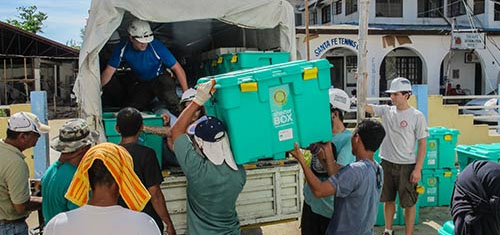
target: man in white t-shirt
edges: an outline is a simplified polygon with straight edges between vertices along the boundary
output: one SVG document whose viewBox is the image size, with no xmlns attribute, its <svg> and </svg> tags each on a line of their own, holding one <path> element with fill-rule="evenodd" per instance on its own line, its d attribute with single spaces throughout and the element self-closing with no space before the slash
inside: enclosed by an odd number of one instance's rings
<svg viewBox="0 0 500 235">
<path fill-rule="evenodd" d="M 417 185 L 421 178 L 421 172 L 426 150 L 426 139 L 428 132 L 426 121 L 424 116 L 420 111 L 409 105 L 408 100 L 411 95 L 411 84 L 409 80 L 405 78 L 399 77 L 392 80 L 390 90 L 385 91 L 390 94 L 393 106 L 383 105 L 366 105 L 365 109 L 369 113 L 381 117 L 383 126 L 386 131 L 386 136 L 380 148 L 381 165 L 384 171 L 384 184 L 380 201 L 385 203 L 384 207 L 385 227 L 384 235 L 393 235 L 392 226 L 395 209 L 395 202 L 396 194 L 399 193 L 400 204 L 404 209 L 405 222 L 407 235 L 412 234 L 413 230 L 416 212 L 416 204 L 418 196 L 416 189 Z M 415 149 L 418 141 L 418 149 L 415 155 Z"/>
<path fill-rule="evenodd" d="M 98 235 L 118 234 L 123 235 L 135 235 L 139 234 L 150 235 L 159 235 L 160 231 L 155 221 L 148 215 L 144 213 L 127 209 L 117 204 L 120 193 L 119 188 L 124 187 L 124 182 L 118 183 L 108 168 L 109 164 L 116 162 L 120 163 L 117 167 L 123 164 L 131 164 L 131 160 L 128 162 L 121 161 L 113 156 L 123 155 L 126 150 L 121 148 L 113 148 L 124 152 L 113 152 L 108 147 L 109 156 L 101 157 L 95 159 L 88 170 L 88 179 L 91 190 L 91 195 L 87 205 L 71 211 L 61 213 L 52 218 L 44 229 L 44 234 L 49 235 L 85 235 L 89 234 Z M 130 179 L 125 176 L 128 173 L 123 173 L 128 169 L 129 174 L 135 174 L 131 165 L 126 169 L 118 169 L 123 180 L 130 183 Z M 90 158 L 92 154 L 96 153 L 100 145 L 90 149 L 85 156 L 82 164 L 89 164 L 85 160 L 85 158 Z M 67 196 L 76 188 L 69 187 Z M 147 192 L 136 190 L 135 194 Z M 104 163 L 101 159 L 107 159 L 108 163 Z M 75 176 L 72 183 L 76 180 L 81 180 Z M 80 164 L 77 175 L 82 167 Z M 78 190 L 85 190 L 78 187 Z"/>
</svg>

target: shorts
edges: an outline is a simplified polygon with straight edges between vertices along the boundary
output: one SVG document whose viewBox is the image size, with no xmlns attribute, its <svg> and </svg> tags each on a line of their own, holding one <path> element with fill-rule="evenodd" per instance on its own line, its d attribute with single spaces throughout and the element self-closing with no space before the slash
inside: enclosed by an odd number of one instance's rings
<svg viewBox="0 0 500 235">
<path fill-rule="evenodd" d="M 415 164 L 396 164 L 382 159 L 381 165 L 383 169 L 384 173 L 384 182 L 381 195 L 380 202 L 390 202 L 395 201 L 397 192 L 399 194 L 399 198 L 401 207 L 406 208 L 413 207 L 416 203 L 418 198 L 418 194 L 416 190 L 417 184 L 411 183 L 410 178 L 411 174 L 415 167 Z"/>
</svg>

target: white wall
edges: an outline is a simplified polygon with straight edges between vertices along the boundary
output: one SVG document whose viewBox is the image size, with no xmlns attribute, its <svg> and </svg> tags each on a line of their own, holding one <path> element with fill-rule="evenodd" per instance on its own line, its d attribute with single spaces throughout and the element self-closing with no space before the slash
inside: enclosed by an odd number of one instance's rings
<svg viewBox="0 0 500 235">
<path fill-rule="evenodd" d="M 444 60 L 443 69 L 443 74 L 445 75 L 448 73 L 447 68 L 449 63 L 449 81 L 452 85 L 453 88 L 455 88 L 456 84 L 460 84 L 463 89 L 469 89 L 471 92 L 471 94 L 474 94 L 475 80 L 475 64 L 471 63 L 465 63 L 465 51 L 457 51 L 452 54 L 448 54 Z M 453 75 L 453 71 L 458 69 L 459 73 L 459 77 L 454 79 Z M 448 62 L 450 61 L 450 55 L 451 57 L 451 63 Z"/>
</svg>

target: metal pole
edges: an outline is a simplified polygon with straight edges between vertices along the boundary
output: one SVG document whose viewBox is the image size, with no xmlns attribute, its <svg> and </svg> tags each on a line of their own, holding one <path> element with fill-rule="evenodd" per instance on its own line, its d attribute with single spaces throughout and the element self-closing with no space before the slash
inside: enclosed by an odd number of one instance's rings
<svg viewBox="0 0 500 235">
<path fill-rule="evenodd" d="M 305 9 L 304 17 L 305 19 L 305 23 L 306 41 L 306 50 L 307 60 L 310 60 L 310 51 L 309 34 L 309 11 L 308 9 L 309 1 L 307 0 L 304 1 Z"/>
<path fill-rule="evenodd" d="M 367 47 L 368 24 L 369 8 L 370 0 L 359 0 L 359 25 L 358 36 L 359 48 L 357 58 L 358 70 L 357 89 L 358 93 L 357 102 L 357 123 L 360 123 L 365 117 L 366 94 L 367 90 L 367 83 L 368 75 L 366 57 L 367 52 L 366 45 Z"/>
<path fill-rule="evenodd" d="M 7 105 L 8 105 L 8 94 L 7 90 L 8 92 L 7 75 L 7 66 L 5 58 L 3 61 L 4 62 L 3 65 L 3 70 L 4 86 L 4 98 L 5 96 L 4 104 Z"/>
<path fill-rule="evenodd" d="M 54 105 L 53 103 L 54 107 L 54 114 L 56 117 L 57 112 L 56 111 L 57 91 L 57 65 L 54 65 L 54 88 L 53 99 Z"/>
<path fill-rule="evenodd" d="M 26 96 L 26 102 L 28 103 L 30 101 L 30 97 L 28 85 L 27 72 L 27 61 L 26 57 L 23 58 L 24 70 L 24 84 Z"/>
</svg>

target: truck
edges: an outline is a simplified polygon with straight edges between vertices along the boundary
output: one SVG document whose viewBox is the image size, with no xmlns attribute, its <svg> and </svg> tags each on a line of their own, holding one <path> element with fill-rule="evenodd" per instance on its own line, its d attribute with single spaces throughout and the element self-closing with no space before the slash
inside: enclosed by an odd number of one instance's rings
<svg viewBox="0 0 500 235">
<path fill-rule="evenodd" d="M 154 0 L 122 0 L 118 1 L 100 0 L 92 0 L 79 57 L 79 71 L 73 89 L 80 111 L 80 117 L 85 118 L 90 125 L 101 133 L 100 140 L 105 141 L 101 100 L 100 70 L 99 66 L 105 59 L 102 52 L 114 32 L 118 32 L 122 40 L 127 40 L 127 27 L 132 20 L 137 19 L 149 21 L 152 27 L 155 38 L 163 42 L 172 52 L 186 72 L 189 86 L 193 86 L 203 73 L 203 66 L 206 61 L 224 52 L 232 52 L 251 48 L 261 51 L 282 51 L 289 52 L 291 61 L 296 59 L 296 47 L 294 9 L 287 0 L 218 0 L 204 1 L 190 0 L 176 1 Z M 263 162 L 246 166 L 247 170 L 247 181 L 237 201 L 237 211 L 242 226 L 253 226 L 299 218 L 301 213 L 303 198 L 302 194 L 304 178 L 299 166 L 295 161 L 281 161 L 272 163 Z M 186 178 L 181 171 L 172 170 L 167 173 L 161 186 L 171 216 L 178 234 L 185 234 L 187 225 L 186 216 Z"/>
</svg>

